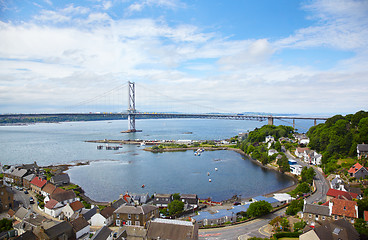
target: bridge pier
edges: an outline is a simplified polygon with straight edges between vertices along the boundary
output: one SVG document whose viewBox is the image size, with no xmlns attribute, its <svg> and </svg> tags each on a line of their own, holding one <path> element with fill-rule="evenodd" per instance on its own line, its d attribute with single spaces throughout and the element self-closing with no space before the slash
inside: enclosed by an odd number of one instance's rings
<svg viewBox="0 0 368 240">
<path fill-rule="evenodd" d="M 133 82 L 128 81 L 128 98 L 129 103 L 128 114 L 128 130 L 126 131 L 122 131 L 122 133 L 123 133 L 142 132 L 142 130 L 136 130 L 135 123 L 135 117 L 136 113 L 135 104 L 135 83 Z"/>
<path fill-rule="evenodd" d="M 271 115 L 269 118 L 268 116 L 268 125 L 274 125 L 274 119 Z"/>
<path fill-rule="evenodd" d="M 317 119 L 314 119 L 314 126 L 318 125 L 317 124 Z"/>
<path fill-rule="evenodd" d="M 293 119 L 293 127 L 295 130 L 295 119 Z"/>
</svg>

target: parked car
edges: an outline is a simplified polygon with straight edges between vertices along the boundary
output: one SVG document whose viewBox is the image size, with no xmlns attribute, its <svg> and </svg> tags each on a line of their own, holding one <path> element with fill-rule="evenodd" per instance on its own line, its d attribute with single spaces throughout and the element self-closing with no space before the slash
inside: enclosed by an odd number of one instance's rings
<svg viewBox="0 0 368 240">
<path fill-rule="evenodd" d="M 28 194 L 28 191 L 26 190 L 23 191 L 25 192 L 23 193 Z"/>
<path fill-rule="evenodd" d="M 34 200 L 33 197 L 30 197 L 30 204 L 34 204 Z"/>
</svg>

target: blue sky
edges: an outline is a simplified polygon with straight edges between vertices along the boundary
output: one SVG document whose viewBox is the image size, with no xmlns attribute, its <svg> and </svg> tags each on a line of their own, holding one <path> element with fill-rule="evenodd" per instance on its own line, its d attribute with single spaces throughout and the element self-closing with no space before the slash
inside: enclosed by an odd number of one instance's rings
<svg viewBox="0 0 368 240">
<path fill-rule="evenodd" d="M 234 112 L 309 113 L 351 113 L 361 110 L 367 110 L 368 102 L 368 1 L 326 0 L 293 1 L 287 0 L 232 0 L 228 1 L 198 0 L 185 1 L 175 0 L 112 0 L 56 1 L 49 0 L 27 1 L 0 0 L 0 113 L 15 112 L 62 112 L 67 105 L 72 105 L 92 98 L 115 87 L 128 80 L 160 90 L 164 95 L 178 99 L 182 102 L 193 102 Z M 187 106 L 178 107 L 178 111 L 189 111 Z M 148 109 L 162 108 L 157 105 Z M 142 103 L 141 109 L 146 110 Z"/>
</svg>

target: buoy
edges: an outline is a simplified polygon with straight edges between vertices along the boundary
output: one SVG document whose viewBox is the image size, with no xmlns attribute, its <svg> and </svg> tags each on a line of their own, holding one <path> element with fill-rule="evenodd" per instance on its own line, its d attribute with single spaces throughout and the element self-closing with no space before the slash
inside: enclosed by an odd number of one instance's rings
<svg viewBox="0 0 368 240">
<path fill-rule="evenodd" d="M 145 187 L 144 183 L 141 187 L 142 188 L 144 188 Z"/>
</svg>

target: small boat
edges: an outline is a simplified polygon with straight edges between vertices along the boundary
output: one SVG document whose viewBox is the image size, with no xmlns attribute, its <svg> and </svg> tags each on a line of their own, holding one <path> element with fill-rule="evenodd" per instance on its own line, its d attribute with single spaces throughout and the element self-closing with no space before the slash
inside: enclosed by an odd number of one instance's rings
<svg viewBox="0 0 368 240">
<path fill-rule="evenodd" d="M 145 188 L 145 187 L 144 183 L 141 187 L 141 188 Z"/>
<path fill-rule="evenodd" d="M 209 183 L 210 182 L 213 180 L 209 179 Z"/>
<path fill-rule="evenodd" d="M 208 177 L 210 174 L 208 171 L 207 173 Z"/>
<path fill-rule="evenodd" d="M 140 143 L 140 146 L 145 146 L 145 144 L 146 146 L 145 141 L 144 141 Z"/>
<path fill-rule="evenodd" d="M 215 171 L 218 171 L 218 168 L 215 168 Z"/>
</svg>

